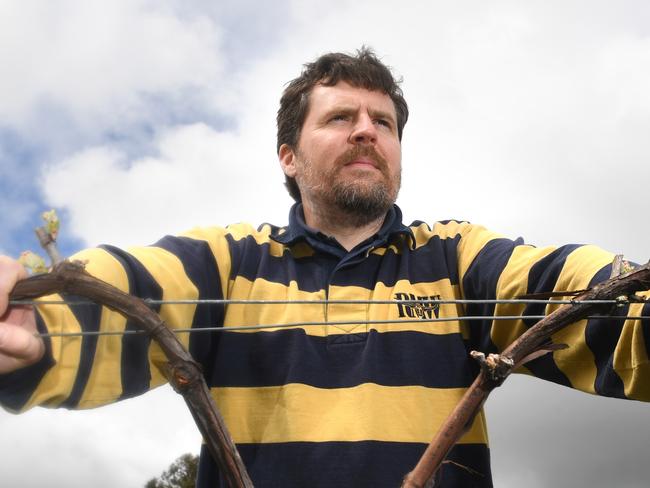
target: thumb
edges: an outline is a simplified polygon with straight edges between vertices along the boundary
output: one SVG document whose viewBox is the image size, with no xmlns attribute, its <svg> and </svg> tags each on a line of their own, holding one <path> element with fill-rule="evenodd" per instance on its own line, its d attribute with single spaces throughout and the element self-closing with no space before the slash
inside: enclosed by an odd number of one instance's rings
<svg viewBox="0 0 650 488">
<path fill-rule="evenodd" d="M 45 351 L 45 346 L 42 338 L 35 336 L 33 332 L 25 328 L 4 322 L 0 322 L 0 373 L 7 373 L 32 364 L 41 359 Z"/>
</svg>

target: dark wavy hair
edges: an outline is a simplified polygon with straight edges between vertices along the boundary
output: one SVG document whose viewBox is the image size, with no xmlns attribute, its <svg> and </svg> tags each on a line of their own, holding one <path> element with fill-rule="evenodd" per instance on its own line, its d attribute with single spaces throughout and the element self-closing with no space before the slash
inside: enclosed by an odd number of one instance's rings
<svg viewBox="0 0 650 488">
<path fill-rule="evenodd" d="M 344 81 L 355 87 L 380 91 L 388 95 L 393 102 L 396 110 L 398 137 L 401 141 L 404 126 L 408 118 L 408 107 L 400 87 L 401 79 L 396 80 L 393 76 L 390 68 L 382 63 L 371 49 L 364 46 L 353 55 L 342 53 L 330 53 L 322 55 L 313 62 L 305 64 L 301 75 L 287 83 L 280 101 L 280 107 L 277 114 L 277 152 L 284 143 L 293 149 L 297 147 L 301 129 L 309 107 L 309 96 L 314 86 L 318 84 L 326 86 L 335 86 L 339 81 Z M 294 178 L 286 176 L 286 188 L 295 201 L 301 201 L 299 189 Z"/>
</svg>

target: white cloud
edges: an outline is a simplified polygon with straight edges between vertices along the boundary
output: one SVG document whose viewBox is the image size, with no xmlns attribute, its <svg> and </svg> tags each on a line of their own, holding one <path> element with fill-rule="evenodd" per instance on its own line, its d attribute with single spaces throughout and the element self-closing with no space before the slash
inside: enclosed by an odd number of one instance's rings
<svg viewBox="0 0 650 488">
<path fill-rule="evenodd" d="M 13 433 L 10 439 L 1 440 L 3 457 L 3 485 L 24 488 L 35 488 L 43 486 L 77 488 L 91 486 L 99 488 L 142 488 L 148 479 L 161 474 L 177 457 L 186 452 L 198 453 L 201 437 L 182 398 L 167 387 L 152 391 L 143 397 L 132 399 L 99 409 L 80 411 L 73 413 L 63 410 L 34 409 L 20 416 L 0 414 L 0 425 L 3 431 Z"/>
<path fill-rule="evenodd" d="M 114 124 L 124 124 L 144 117 L 140 112 L 147 96 L 177 95 L 184 90 L 190 95 L 202 90 L 207 94 L 204 101 L 217 98 L 211 88 L 222 71 L 219 28 L 207 17 L 180 18 L 172 9 L 173 2 L 153 2 L 145 0 L 118 0 L 110 2 L 81 2 L 70 0 L 54 4 L 32 1 L 18 3 L 6 2 L 0 4 L 1 33 L 0 56 L 4 73 L 0 80 L 0 121 L 21 128 L 34 124 L 41 111 L 61 110 L 80 124 L 109 127 Z"/>
<path fill-rule="evenodd" d="M 108 242 L 121 245 L 152 242 L 166 233 L 185 230 L 193 226 L 246 220 L 258 223 L 273 216 L 269 209 L 280 208 L 274 217 L 286 220 L 285 214 L 289 197 L 282 199 L 284 192 L 281 177 L 271 142 L 266 149 L 268 156 L 262 163 L 255 157 L 259 147 L 250 143 L 254 139 L 231 133 L 218 133 L 203 123 L 171 129 L 162 133 L 156 141 L 157 154 L 129 161 L 118 150 L 105 146 L 85 150 L 45 170 L 43 187 L 47 199 L 52 205 L 67 208 L 75 235 L 91 245 Z"/>
<path fill-rule="evenodd" d="M 413 109 L 404 144 L 405 178 L 401 200 L 408 216 L 416 218 L 468 218 L 541 243 L 585 240 L 625 252 L 638 260 L 645 259 L 645 249 L 618 239 L 619 233 L 602 233 L 602 222 L 614 221 L 622 228 L 634 227 L 633 199 L 646 171 L 650 144 L 644 135 L 648 120 L 648 40 L 625 31 L 629 18 L 616 15 L 617 22 L 604 31 L 599 21 L 575 31 L 571 22 L 583 14 L 569 8 L 562 23 L 547 8 L 508 4 L 436 7 L 420 2 L 395 12 L 391 4 L 376 2 L 370 10 L 361 3 L 342 2 L 318 15 L 308 4 L 296 3 L 287 18 L 285 43 L 262 60 L 218 79 L 222 55 L 218 48 L 219 26 L 205 17 L 177 18 L 171 8 L 147 11 L 144 3 L 114 3 L 95 13 L 91 8 L 72 2 L 60 10 L 74 15 L 53 14 L 54 21 L 35 8 L 9 11 L 10 26 L 20 25 L 21 17 L 37 21 L 37 39 L 23 46 L 22 69 L 2 80 L 19 90 L 4 90 L 24 115 L 46 92 L 75 113 L 95 114 L 108 130 L 117 118 L 147 117 L 137 113 L 141 94 L 167 91 L 167 104 L 195 85 L 208 105 L 223 92 L 229 94 L 210 106 L 226 108 L 238 127 L 238 151 L 247 151 L 246 169 L 261 168 L 265 183 L 272 160 L 273 113 L 283 81 L 297 74 L 300 63 L 326 50 L 351 50 L 365 43 L 372 45 L 405 76 L 405 91 Z M 24 75 L 43 57 L 48 65 L 61 66 L 54 81 Z M 601 183 L 614 175 L 628 191 L 617 194 L 618 201 L 609 201 L 602 196 L 611 191 Z M 536 229 L 551 214 L 558 239 L 547 240 L 548 232 Z M 155 147 L 123 163 L 138 168 L 145 158 L 157 158 Z M 102 77 L 80 91 L 73 85 L 86 74 Z M 600 21 L 615 14 L 605 8 L 591 12 Z M 221 150 L 210 166 L 223 165 L 227 151 Z M 118 157 L 121 147 L 102 146 Z M 227 169 L 209 168 L 216 177 Z M 71 158 L 95 153 L 84 149 Z M 247 172 L 252 185 L 256 170 Z M 155 171 L 147 177 L 153 184 Z"/>
</svg>

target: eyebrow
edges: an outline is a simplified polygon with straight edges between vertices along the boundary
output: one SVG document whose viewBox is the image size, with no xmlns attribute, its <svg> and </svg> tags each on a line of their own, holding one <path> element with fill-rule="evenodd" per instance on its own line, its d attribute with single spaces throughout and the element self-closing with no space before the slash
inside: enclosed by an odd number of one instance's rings
<svg viewBox="0 0 650 488">
<path fill-rule="evenodd" d="M 324 112 L 324 116 L 328 116 L 337 113 L 347 114 L 351 114 L 356 113 L 357 109 L 351 105 L 334 105 L 329 108 Z"/>
<path fill-rule="evenodd" d="M 381 110 L 377 110 L 371 109 L 369 114 L 373 117 L 376 117 L 389 120 L 393 123 L 396 123 L 396 117 L 392 114 L 388 112 Z"/>
<path fill-rule="evenodd" d="M 340 113 L 348 115 L 351 115 L 357 112 L 358 108 L 351 105 L 334 105 L 324 113 L 324 117 L 328 117 L 335 113 Z M 369 115 L 374 118 L 380 118 L 389 120 L 391 123 L 396 124 L 396 117 L 389 112 L 379 109 L 370 109 Z"/>
</svg>

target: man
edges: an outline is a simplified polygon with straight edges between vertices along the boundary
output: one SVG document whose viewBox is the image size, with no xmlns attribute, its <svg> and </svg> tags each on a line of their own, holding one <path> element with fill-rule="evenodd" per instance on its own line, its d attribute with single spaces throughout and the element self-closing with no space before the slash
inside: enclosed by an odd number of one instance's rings
<svg viewBox="0 0 650 488">
<path fill-rule="evenodd" d="M 434 298 L 488 300 L 550 290 L 583 289 L 607 277 L 613 256 L 590 245 L 540 249 L 504 238 L 481 227 L 453 221 L 405 226 L 395 202 L 399 188 L 401 165 L 400 139 L 408 116 L 407 105 L 389 70 L 367 49 L 354 56 L 328 53 L 312 63 L 285 89 L 278 114 L 278 153 L 289 191 L 296 200 L 287 227 L 237 225 L 224 228 L 195 229 L 181 236 L 164 238 L 153 246 L 123 250 L 108 246 L 79 253 L 91 273 L 141 297 L 159 299 L 206 299 L 311 301 L 299 304 L 161 305 L 159 313 L 171 327 L 223 325 L 224 332 L 183 335 L 205 376 L 257 487 L 396 487 L 415 463 L 440 424 L 475 377 L 478 367 L 468 359 L 468 351 L 498 352 L 533 323 L 530 319 L 465 321 L 453 318 L 476 315 L 537 315 L 550 310 L 541 305 L 479 303 L 430 305 Z M 0 369 L 0 399 L 8 409 L 23 410 L 37 404 L 85 409 L 139 394 L 165 381 L 156 367 L 162 353 L 144 337 L 128 335 L 42 340 L 32 334 L 38 330 L 127 330 L 133 325 L 112 311 L 86 306 L 7 307 L 7 293 L 25 273 L 13 260 L 0 259 Z M 528 370 L 539 377 L 601 395 L 650 400 L 648 352 L 650 333 L 640 320 L 584 320 L 554 338 L 572 347 L 529 363 Z M 492 487 L 484 416 L 480 415 L 451 454 L 441 473 L 441 487 Z M 206 453 L 200 463 L 198 486 L 224 486 L 216 467 Z M 274 329 L 226 331 L 232 325 L 278 324 Z M 631 305 L 629 315 L 649 314 L 648 306 Z"/>
</svg>

